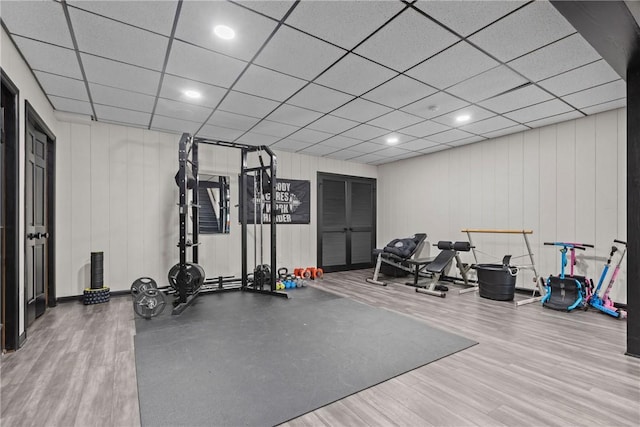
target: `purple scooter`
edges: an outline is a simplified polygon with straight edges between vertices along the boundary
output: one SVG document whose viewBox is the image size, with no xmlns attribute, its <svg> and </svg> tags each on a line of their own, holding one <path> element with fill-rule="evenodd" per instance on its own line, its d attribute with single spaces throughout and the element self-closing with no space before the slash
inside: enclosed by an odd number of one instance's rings
<svg viewBox="0 0 640 427">
<path fill-rule="evenodd" d="M 612 246 L 610 254 L 602 273 L 597 286 L 595 290 L 588 300 L 589 306 L 593 307 L 618 319 L 623 319 L 627 317 L 627 314 L 625 310 L 615 307 L 614 302 L 610 299 L 609 294 L 614 283 L 617 278 L 623 260 L 627 250 L 627 243 L 620 240 L 614 240 L 614 242 L 624 246 L 624 249 L 620 250 L 616 245 Z M 621 253 L 608 285 L 602 297 L 599 296 L 599 292 L 610 267 L 612 259 L 615 253 L 621 251 Z"/>
</svg>

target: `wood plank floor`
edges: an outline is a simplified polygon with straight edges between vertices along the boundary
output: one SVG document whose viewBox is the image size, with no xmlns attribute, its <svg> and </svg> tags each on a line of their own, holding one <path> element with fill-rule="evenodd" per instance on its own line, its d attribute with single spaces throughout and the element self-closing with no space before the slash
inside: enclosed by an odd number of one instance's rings
<svg viewBox="0 0 640 427">
<path fill-rule="evenodd" d="M 593 311 L 562 313 L 542 308 L 538 303 L 515 308 L 514 303 L 485 300 L 475 293 L 457 295 L 458 286 L 451 286 L 445 299 L 418 294 L 399 279 L 385 288 L 365 283 L 370 269 L 329 275 L 312 285 L 364 303 L 405 314 L 447 331 L 478 341 L 476 346 L 395 378 L 288 422 L 286 426 L 507 426 L 635 426 L 640 425 L 640 360 L 625 356 L 626 323 Z M 29 339 L 21 351 L 2 356 L 1 368 L 1 426 L 136 426 L 140 425 L 133 346 L 134 316 L 129 297 L 116 297 L 107 304 L 86 307 L 77 303 L 66 303 L 48 311 L 29 331 Z"/>
</svg>

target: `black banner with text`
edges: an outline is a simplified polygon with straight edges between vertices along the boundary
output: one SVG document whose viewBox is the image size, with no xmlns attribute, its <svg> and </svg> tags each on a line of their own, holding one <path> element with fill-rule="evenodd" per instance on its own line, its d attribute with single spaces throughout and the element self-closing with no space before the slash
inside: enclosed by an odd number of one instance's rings
<svg viewBox="0 0 640 427">
<path fill-rule="evenodd" d="M 310 224 L 310 181 L 277 178 L 275 196 L 276 224 Z M 247 176 L 247 194 L 248 198 L 247 215 L 247 224 L 254 224 L 254 206 L 260 211 L 260 200 L 254 200 L 254 180 L 253 176 Z M 270 215 L 272 196 L 266 193 L 262 207 L 262 223 L 268 224 L 271 220 Z M 261 222 L 260 217 L 256 216 L 257 223 Z"/>
</svg>

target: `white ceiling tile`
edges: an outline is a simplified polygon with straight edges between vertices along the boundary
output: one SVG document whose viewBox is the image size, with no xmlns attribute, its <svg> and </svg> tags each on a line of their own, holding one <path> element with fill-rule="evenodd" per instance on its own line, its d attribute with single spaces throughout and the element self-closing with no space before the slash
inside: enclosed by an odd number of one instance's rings
<svg viewBox="0 0 640 427">
<path fill-rule="evenodd" d="M 315 156 L 323 156 L 330 153 L 337 151 L 335 147 L 328 146 L 321 144 L 316 144 L 299 151 L 299 153 L 304 154 Z"/>
<path fill-rule="evenodd" d="M 367 123 L 371 125 L 380 127 L 391 130 L 397 130 L 409 126 L 418 122 L 422 121 L 422 119 L 413 115 L 400 111 L 396 110 L 383 116 L 373 120 Z"/>
<path fill-rule="evenodd" d="M 277 137 L 255 133 L 253 132 L 246 133 L 236 140 L 238 142 L 256 146 L 263 145 L 268 145 L 272 144 L 281 138 Z"/>
<path fill-rule="evenodd" d="M 279 101 L 284 101 L 308 83 L 304 80 L 292 77 L 254 65 L 251 65 L 234 87 L 236 90 L 255 95 Z"/>
<path fill-rule="evenodd" d="M 83 79 L 75 52 L 76 51 L 28 39 L 18 36 L 12 37 L 32 70 L 38 70 L 74 78 Z"/>
<path fill-rule="evenodd" d="M 281 138 L 285 137 L 295 132 L 300 129 L 298 126 L 293 126 L 281 123 L 271 121 L 267 120 L 263 120 L 250 130 L 253 132 L 266 135 L 275 136 Z"/>
<path fill-rule="evenodd" d="M 463 41 L 455 45 L 413 68 L 405 73 L 415 78 L 440 89 L 444 89 L 466 79 L 490 69 L 500 64 L 479 50 L 475 48 L 468 43 Z"/>
<path fill-rule="evenodd" d="M 571 111 L 573 109 L 565 103 L 557 99 L 553 99 L 542 103 L 531 106 L 505 114 L 505 116 L 520 123 L 528 122 Z"/>
<path fill-rule="evenodd" d="M 596 87 L 579 92 L 563 97 L 564 100 L 575 107 L 579 109 L 627 97 L 626 96 L 626 83 L 622 79 Z"/>
<path fill-rule="evenodd" d="M 386 147 L 391 146 L 395 146 L 406 143 L 415 139 L 415 137 L 401 133 L 397 132 L 389 132 L 382 136 L 373 139 L 368 142 L 370 142 L 378 144 Z M 397 139 L 397 143 L 390 144 L 386 141 L 391 138 Z"/>
<path fill-rule="evenodd" d="M 590 44 L 586 42 L 580 34 L 577 33 L 570 36 L 515 60 L 511 61 L 508 65 L 535 82 L 558 74 L 600 59 L 601 57 Z"/>
<path fill-rule="evenodd" d="M 216 126 L 208 125 L 204 125 L 198 134 L 198 136 L 201 136 L 218 140 L 229 141 L 233 141 L 243 134 L 243 131 Z"/>
<path fill-rule="evenodd" d="M 346 51 L 283 25 L 260 53 L 253 63 L 278 71 L 308 80 L 314 79 L 325 69 L 341 57 Z"/>
<path fill-rule="evenodd" d="M 580 110 L 589 115 L 601 112 L 619 108 L 625 107 L 627 103 L 625 98 L 617 100 L 596 105 L 589 107 L 583 108 Z"/>
<path fill-rule="evenodd" d="M 200 106 L 161 98 L 158 100 L 155 112 L 160 115 L 198 122 L 203 122 L 208 118 L 212 111 L 210 108 Z"/>
<path fill-rule="evenodd" d="M 496 112 L 500 114 L 534 104 L 548 100 L 554 97 L 547 92 L 534 85 L 529 85 L 527 86 L 480 102 L 479 105 Z"/>
<path fill-rule="evenodd" d="M 441 115 L 468 105 L 468 103 L 444 92 L 439 92 L 402 108 L 402 110 L 419 116 L 427 119 Z"/>
<path fill-rule="evenodd" d="M 366 59 L 353 54 L 349 54 L 342 59 L 336 64 L 316 80 L 317 83 L 354 95 L 359 96 L 398 74 Z"/>
<path fill-rule="evenodd" d="M 150 128 L 154 130 L 169 131 L 174 133 L 181 134 L 187 132 L 193 135 L 200 126 L 202 124 L 186 120 L 177 119 L 177 118 L 161 116 L 156 114 L 153 117 Z"/>
<path fill-rule="evenodd" d="M 350 160 L 352 161 L 360 163 L 368 163 L 373 162 L 382 161 L 386 159 L 386 157 L 372 153 L 373 154 L 367 154 L 356 157 Z"/>
<path fill-rule="evenodd" d="M 451 148 L 451 147 L 445 144 L 440 144 L 433 147 L 422 150 L 421 149 L 421 153 L 426 154 L 434 153 L 437 152 L 445 150 Z"/>
<path fill-rule="evenodd" d="M 388 133 L 389 130 L 365 124 L 363 124 L 358 126 L 343 133 L 344 136 L 346 136 L 366 141 Z"/>
<path fill-rule="evenodd" d="M 227 1 L 184 1 L 176 31 L 176 38 L 237 58 L 248 61 L 255 55 L 278 24 L 275 21 Z M 213 28 L 217 25 L 225 25 L 232 28 L 236 33 L 234 38 L 230 40 L 221 39 L 213 34 Z"/>
<path fill-rule="evenodd" d="M 85 0 L 78 1 L 72 0 L 67 0 L 67 3 L 71 6 L 77 7 L 107 17 L 168 36 L 172 33 L 171 32 L 178 2 L 174 0 L 150 1 L 145 0 L 127 1 L 118 1 L 116 8 L 113 1 Z"/>
<path fill-rule="evenodd" d="M 409 68 L 458 41 L 458 37 L 422 15 L 411 8 L 407 8 L 398 16 L 355 49 L 356 53 L 398 71 L 403 71 Z"/>
<path fill-rule="evenodd" d="M 73 44 L 71 39 L 63 9 L 60 3 L 49 1 L 2 1 L 2 19 L 5 23 L 10 33 L 19 35 L 69 48 L 73 48 Z"/>
<path fill-rule="evenodd" d="M 381 150 L 381 149 L 386 148 L 386 146 L 378 144 L 371 142 L 360 142 L 359 144 L 349 147 L 350 150 L 356 151 L 362 153 L 372 153 Z"/>
<path fill-rule="evenodd" d="M 282 150 L 294 152 L 306 148 L 310 145 L 309 143 L 297 141 L 289 138 L 281 140 L 274 144 L 272 148 Z"/>
<path fill-rule="evenodd" d="M 392 108 L 386 107 L 376 103 L 365 100 L 366 99 L 356 98 L 347 104 L 332 112 L 331 114 L 337 116 L 360 122 L 364 122 L 383 115 L 393 110 Z"/>
<path fill-rule="evenodd" d="M 219 109 L 229 112 L 260 118 L 264 117 L 276 108 L 280 103 L 263 98 L 234 91 L 230 91 L 222 103 L 220 104 Z"/>
<path fill-rule="evenodd" d="M 401 160 L 419 156 L 423 155 L 423 153 L 416 151 L 407 151 L 406 153 L 393 157 L 393 161 Z"/>
<path fill-rule="evenodd" d="M 326 155 L 326 157 L 338 160 L 348 160 L 355 157 L 359 157 L 362 153 L 356 151 L 348 150 L 342 150 Z"/>
<path fill-rule="evenodd" d="M 346 137 L 339 135 L 337 135 L 324 141 L 321 144 L 334 147 L 337 149 L 342 149 L 349 148 L 362 142 L 356 139 Z"/>
<path fill-rule="evenodd" d="M 147 94 L 155 96 L 157 92 L 160 78 L 160 73 L 129 65 L 85 54 L 81 54 L 83 64 L 88 81 L 92 82 Z"/>
<path fill-rule="evenodd" d="M 91 83 L 89 84 L 93 102 L 99 104 L 151 113 L 155 101 L 155 97 L 134 92 L 114 88 Z"/>
<path fill-rule="evenodd" d="M 435 118 L 434 117 L 433 121 L 452 127 L 458 127 L 476 122 L 493 116 L 496 114 L 477 106 L 468 106 Z M 471 116 L 469 120 L 462 122 L 458 122 L 457 118 L 462 115 L 466 115 Z"/>
<path fill-rule="evenodd" d="M 479 142 L 486 139 L 481 136 L 474 136 L 472 137 L 466 138 L 448 143 L 447 145 L 451 147 L 454 147 L 466 145 L 473 143 Z"/>
<path fill-rule="evenodd" d="M 409 153 L 409 151 L 398 147 L 388 147 L 376 152 L 375 154 L 383 156 L 387 158 L 392 158 L 397 156 L 401 156 L 405 155 Z"/>
<path fill-rule="evenodd" d="M 69 8 L 70 17 L 78 44 L 78 49 L 82 52 L 89 53 L 156 70 L 161 71 L 163 66 L 169 39 L 162 36 L 89 13 L 73 8 Z"/>
<path fill-rule="evenodd" d="M 449 129 L 449 127 L 440 123 L 428 120 L 423 122 L 401 129 L 401 132 L 411 135 L 415 137 L 422 137 L 441 132 Z"/>
<path fill-rule="evenodd" d="M 256 124 L 260 120 L 257 118 L 251 117 L 233 113 L 217 110 L 212 116 L 206 124 L 223 127 L 245 131 L 248 130 Z"/>
<path fill-rule="evenodd" d="M 470 37 L 470 41 L 476 44 L 481 48 L 497 57 L 501 61 L 506 62 L 517 57 L 575 32 L 575 30 L 557 10 L 548 1 L 531 3 L 519 10 Z"/>
<path fill-rule="evenodd" d="M 468 0 L 462 1 L 431 1 L 419 0 L 415 4 L 419 8 L 434 18 L 461 35 L 467 36 L 496 20 L 519 7 L 526 2 L 522 1 L 472 1 Z"/>
<path fill-rule="evenodd" d="M 56 95 L 88 102 L 89 100 L 84 82 L 81 80 L 65 77 L 43 72 L 35 71 L 34 73 L 47 95 Z"/>
<path fill-rule="evenodd" d="M 408 150 L 414 151 L 418 151 L 433 147 L 439 144 L 428 140 L 422 139 L 415 139 L 415 140 L 399 145 L 399 147 Z"/>
<path fill-rule="evenodd" d="M 226 89 L 167 74 L 165 74 L 162 84 L 162 88 L 160 93 L 160 97 L 182 102 L 205 106 L 212 108 L 216 106 L 227 91 Z M 184 93 L 186 90 L 199 92 L 201 96 L 198 98 L 188 98 Z"/>
<path fill-rule="evenodd" d="M 294 134 L 288 137 L 291 139 L 311 144 L 314 144 L 327 139 L 333 135 L 330 133 L 323 132 L 305 128 L 301 129 Z"/>
<path fill-rule="evenodd" d="M 527 82 L 527 80 L 512 71 L 505 66 L 499 66 L 462 82 L 448 89 L 449 92 L 471 102 L 477 102 L 499 94 L 515 88 Z"/>
<path fill-rule="evenodd" d="M 175 40 L 173 44 L 166 71 L 168 73 L 200 81 L 201 82 L 228 88 L 237 78 L 245 67 L 246 63 L 241 61 Z"/>
<path fill-rule="evenodd" d="M 535 128 L 544 126 L 565 121 L 580 118 L 585 116 L 576 111 L 571 111 L 569 112 L 560 114 L 538 120 L 533 121 L 526 123 L 529 127 Z"/>
<path fill-rule="evenodd" d="M 490 118 L 473 123 L 468 125 L 462 126 L 459 128 L 465 131 L 477 134 L 486 134 L 486 133 L 498 130 L 517 125 L 517 123 L 504 117 L 500 116 L 495 116 Z"/>
<path fill-rule="evenodd" d="M 55 110 L 81 114 L 88 115 L 93 115 L 93 112 L 91 108 L 91 104 L 88 102 L 72 99 L 49 95 L 48 97 L 54 106 Z"/>
<path fill-rule="evenodd" d="M 312 83 L 303 89 L 286 102 L 290 104 L 325 113 L 333 110 L 354 98 L 353 96 L 327 88 Z"/>
<path fill-rule="evenodd" d="M 354 127 L 358 125 L 358 123 L 353 121 L 330 115 L 326 115 L 309 125 L 308 128 L 334 134 L 340 133 L 346 130 Z"/>
<path fill-rule="evenodd" d="M 294 0 L 271 0 L 267 1 L 261 0 L 239 0 L 238 3 L 255 11 L 271 17 L 279 21 L 287 12 L 295 2 Z"/>
<path fill-rule="evenodd" d="M 542 81 L 538 84 L 558 96 L 562 96 L 598 85 L 614 81 L 619 79 L 619 75 L 612 69 L 610 65 L 603 60 L 598 61 L 576 69 Z"/>
<path fill-rule="evenodd" d="M 323 114 L 318 112 L 286 104 L 281 104 L 277 109 L 267 116 L 268 119 L 274 121 L 291 125 L 300 126 L 304 126 L 321 117 Z"/>
<path fill-rule="evenodd" d="M 437 134 L 429 136 L 428 140 L 438 143 L 449 143 L 466 138 L 475 137 L 471 134 L 458 129 L 454 129 Z"/>
<path fill-rule="evenodd" d="M 148 126 L 151 118 L 151 114 L 119 108 L 101 105 L 94 105 L 98 121 L 105 121 L 142 126 Z"/>
<path fill-rule="evenodd" d="M 519 124 L 518 125 L 506 128 L 491 132 L 488 132 L 482 135 L 488 138 L 496 138 L 500 136 L 506 135 L 528 130 L 530 128 L 529 127 Z"/>
<path fill-rule="evenodd" d="M 356 1 L 311 1 L 309 2 L 300 2 L 287 19 L 286 24 L 290 25 L 347 49 L 351 49 L 383 24 L 395 14 L 401 11 L 403 6 L 400 2 L 378 1 L 374 2 Z"/>
<path fill-rule="evenodd" d="M 364 98 L 395 108 L 399 108 L 420 99 L 432 94 L 437 91 L 435 89 L 403 75 L 399 75 L 391 80 L 379 86 L 363 95 Z"/>
</svg>

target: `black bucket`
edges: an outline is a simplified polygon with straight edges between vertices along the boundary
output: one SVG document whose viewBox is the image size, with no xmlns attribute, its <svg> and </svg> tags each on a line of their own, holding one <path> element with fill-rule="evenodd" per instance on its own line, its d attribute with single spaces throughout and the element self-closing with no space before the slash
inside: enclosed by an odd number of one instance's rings
<svg viewBox="0 0 640 427">
<path fill-rule="evenodd" d="M 501 301 L 509 301 L 513 300 L 515 292 L 516 276 L 517 269 L 514 267 L 510 267 L 499 264 L 480 264 L 475 266 L 477 274 L 479 289 L 479 293 L 481 297 Z"/>
</svg>

